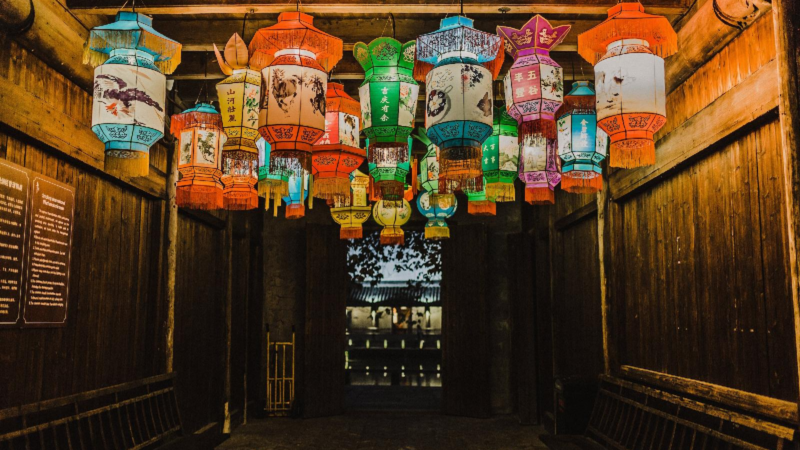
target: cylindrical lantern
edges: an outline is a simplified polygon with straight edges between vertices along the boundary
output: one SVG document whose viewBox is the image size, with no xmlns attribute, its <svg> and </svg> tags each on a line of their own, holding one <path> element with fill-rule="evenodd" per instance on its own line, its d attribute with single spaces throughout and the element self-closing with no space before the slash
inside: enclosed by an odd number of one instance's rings
<svg viewBox="0 0 800 450">
<path fill-rule="evenodd" d="M 323 135 L 325 130 L 327 74 L 342 57 L 342 40 L 313 27 L 313 16 L 298 12 L 285 12 L 280 14 L 275 25 L 258 30 L 250 43 L 251 62 L 263 67 L 263 97 L 259 121 L 259 132 L 272 145 L 271 164 L 274 169 L 312 172 L 312 147 Z"/>
<path fill-rule="evenodd" d="M 114 22 L 92 29 L 85 47 L 83 62 L 96 67 L 94 74 L 92 115 L 92 130 L 105 145 L 105 170 L 109 173 L 131 177 L 147 176 L 149 172 L 149 148 L 164 135 L 166 85 L 165 73 L 171 74 L 180 62 L 181 45 L 157 32 L 152 27 L 152 17 L 132 12 L 118 12 Z"/>
<path fill-rule="evenodd" d="M 304 217 L 305 213 L 305 207 L 304 203 L 308 196 L 309 175 L 301 171 L 294 172 L 289 176 L 288 183 L 288 195 L 282 199 L 286 204 L 285 218 L 289 219 L 298 219 Z"/>
<path fill-rule="evenodd" d="M 407 140 L 414 126 L 419 90 L 419 86 L 413 77 L 415 48 L 415 41 L 402 44 L 397 40 L 387 37 L 380 37 L 367 44 L 360 42 L 354 45 L 353 54 L 365 71 L 365 79 L 359 89 L 359 94 L 363 120 L 363 130 L 369 142 L 368 155 L 370 166 L 370 173 L 383 198 L 396 200 L 400 198 L 409 168 Z"/>
<path fill-rule="evenodd" d="M 406 199 L 401 202 L 381 200 L 375 203 L 373 210 L 373 217 L 376 223 L 383 227 L 380 236 L 380 243 L 383 245 L 404 245 L 404 232 L 401 227 L 409 221 L 412 211 L 410 204 Z"/>
<path fill-rule="evenodd" d="M 458 189 L 458 184 L 466 180 L 482 176 L 481 155 L 481 146 L 492 133 L 493 91 L 492 82 L 499 70 L 503 60 L 502 39 L 496 35 L 476 30 L 471 19 L 460 16 L 444 18 L 438 31 L 418 37 L 417 43 L 417 67 L 415 71 L 415 78 L 426 81 L 426 122 L 427 134 L 431 141 L 439 147 L 440 177 L 449 181 L 440 186 L 441 193 L 451 193 Z"/>
<path fill-rule="evenodd" d="M 543 136 L 534 134 L 523 137 L 521 141 L 519 177 L 525 184 L 525 201 L 531 204 L 538 205 L 555 204 L 554 188 L 559 184 L 561 178 L 560 171 L 560 160 L 557 154 L 557 145 L 555 139 L 548 139 Z"/>
<path fill-rule="evenodd" d="M 505 107 L 501 107 L 494 110 L 493 129 L 492 135 L 487 139 L 483 146 L 483 159 L 482 163 L 485 183 L 486 195 L 497 202 L 515 202 L 515 191 L 514 182 L 517 178 L 519 163 L 519 143 L 517 135 L 517 121 L 507 113 Z"/>
<path fill-rule="evenodd" d="M 194 107 L 171 117 L 171 133 L 178 141 L 178 168 L 182 178 L 177 182 L 176 197 L 177 206 L 185 208 L 208 210 L 223 208 L 223 187 L 221 182 L 220 157 L 220 150 L 227 138 L 223 131 L 222 117 L 211 104 L 201 103 Z"/>
<path fill-rule="evenodd" d="M 595 92 L 591 82 L 585 81 L 576 81 L 571 90 L 565 97 L 564 104 L 559 111 L 560 116 L 558 120 L 558 152 L 562 162 L 562 171 L 561 188 L 570 193 L 582 194 L 595 193 L 602 189 L 602 170 L 600 166 L 601 161 L 606 158 L 608 137 L 602 129 L 598 129 L 595 107 Z"/>
<path fill-rule="evenodd" d="M 350 174 L 359 167 L 366 158 L 366 152 L 359 147 L 359 141 L 361 114 L 359 103 L 344 92 L 344 85 L 337 83 L 328 83 L 325 128 L 325 133 L 313 147 L 312 162 L 314 181 L 314 196 L 329 201 L 343 200 L 350 195 Z"/>
<path fill-rule="evenodd" d="M 356 169 L 351 175 L 351 194 L 340 203 L 335 203 L 331 210 L 331 214 L 334 221 L 341 225 L 340 234 L 340 239 L 359 239 L 363 237 L 363 230 L 362 225 L 370 216 L 372 208 L 369 205 L 367 199 L 367 192 L 369 184 L 369 175 L 364 174 Z"/>
<path fill-rule="evenodd" d="M 417 206 L 420 213 L 428 219 L 428 221 L 425 226 L 425 239 L 434 240 L 440 240 L 450 238 L 450 231 L 447 225 L 446 220 L 454 215 L 457 207 L 457 201 L 454 194 L 446 194 L 434 195 L 429 192 L 422 192 L 417 199 Z"/>
<path fill-rule="evenodd" d="M 497 27 L 497 33 L 505 38 L 506 50 L 516 59 L 504 80 L 506 107 L 510 115 L 519 122 L 519 136 L 540 135 L 550 139 L 555 139 L 556 133 L 555 114 L 561 105 L 563 97 L 563 76 L 562 69 L 550 56 L 551 49 L 561 43 L 571 29 L 570 24 L 554 27 L 542 16 L 537 15 L 532 18 L 520 29 L 502 26 Z"/>
<path fill-rule="evenodd" d="M 427 151 L 420 161 L 420 168 L 418 177 L 419 185 L 422 189 L 435 195 L 439 194 L 439 168 L 438 155 L 439 149 L 427 136 L 424 128 L 419 127 L 416 134 L 412 135 L 413 138 L 418 140 L 426 146 Z"/>
<path fill-rule="evenodd" d="M 475 189 L 468 189 L 464 190 L 468 200 L 468 213 L 472 215 L 481 216 L 496 216 L 496 202 L 491 197 L 487 196 L 486 183 L 485 178 L 483 181 L 483 189 L 473 190 Z"/>
<path fill-rule="evenodd" d="M 662 16 L 646 14 L 642 5 L 637 2 L 623 2 L 610 9 L 606 20 L 578 37 L 578 51 L 584 58 L 595 66 L 597 125 L 610 136 L 609 164 L 614 167 L 631 168 L 655 164 L 655 148 L 653 136 L 666 122 L 665 76 L 663 59 L 677 52 L 677 35 L 667 19 Z"/>
<path fill-rule="evenodd" d="M 260 137 L 256 142 L 259 152 L 258 185 L 258 194 L 266 199 L 265 205 L 265 209 L 269 209 L 270 205 L 270 201 L 274 201 L 275 214 L 277 214 L 277 209 L 280 204 L 282 197 L 289 196 L 288 188 L 289 172 L 280 170 L 271 170 L 270 161 L 271 145 L 264 139 Z"/>
</svg>

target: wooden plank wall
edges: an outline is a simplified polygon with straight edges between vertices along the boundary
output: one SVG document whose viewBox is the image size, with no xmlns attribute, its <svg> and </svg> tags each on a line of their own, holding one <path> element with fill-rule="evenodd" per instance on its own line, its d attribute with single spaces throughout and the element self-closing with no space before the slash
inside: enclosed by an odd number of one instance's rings
<svg viewBox="0 0 800 450">
<path fill-rule="evenodd" d="M 166 213 L 164 200 L 152 192 L 164 192 L 164 184 L 152 190 L 109 176 L 82 159 L 64 155 L 63 150 L 46 144 L 57 140 L 26 134 L 13 126 L 0 123 L 0 157 L 76 187 L 76 206 L 67 325 L 59 329 L 0 329 L 0 409 L 7 407 L 73 394 L 163 373 L 165 369 L 166 277 Z M 177 389 L 185 427 L 191 431 L 221 419 L 225 353 L 224 329 L 228 257 L 222 251 L 228 231 L 226 220 L 179 215 L 175 329 L 175 370 L 178 374 Z M 81 127 L 91 126 L 91 96 L 6 37 L 0 37 L 0 81 L 44 102 L 50 110 L 40 112 L 54 121 L 67 116 Z M 233 350 L 233 409 L 242 410 L 245 337 L 241 331 L 245 307 L 250 304 L 260 318 L 258 274 L 249 277 L 250 254 L 260 233 L 251 233 L 250 222 L 258 223 L 261 212 L 241 216 L 242 228 L 234 237 L 235 249 L 233 306 L 237 319 Z M 165 146 L 158 144 L 151 153 L 151 179 L 162 179 L 167 167 Z M 8 111 L 24 115 L 9 104 L 2 105 Z M 249 350 L 257 363 L 259 349 Z M 257 344 L 260 320 L 255 333 Z"/>
</svg>

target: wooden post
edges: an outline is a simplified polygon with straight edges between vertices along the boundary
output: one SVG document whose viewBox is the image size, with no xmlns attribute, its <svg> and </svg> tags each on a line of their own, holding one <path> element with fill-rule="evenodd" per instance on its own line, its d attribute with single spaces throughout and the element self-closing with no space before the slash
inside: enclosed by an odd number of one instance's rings
<svg viewBox="0 0 800 450">
<path fill-rule="evenodd" d="M 168 146 L 168 176 L 166 186 L 168 222 L 167 227 L 167 290 L 166 294 L 167 304 L 166 343 L 166 373 L 173 373 L 174 349 L 175 305 L 175 295 L 177 252 L 178 209 L 176 201 L 176 189 L 178 178 L 178 147 L 179 143 L 176 139 L 174 146 Z"/>
<path fill-rule="evenodd" d="M 795 341 L 798 369 L 798 376 L 800 380 L 800 309 L 798 291 L 798 278 L 799 274 L 797 254 L 799 250 L 800 240 L 796 234 L 800 227 L 800 161 L 797 140 L 800 128 L 800 101 L 798 75 L 798 43 L 799 35 L 797 29 L 800 24 L 800 9 L 795 0 L 773 0 L 773 16 L 775 25 L 774 29 L 777 51 L 780 97 L 779 108 L 785 190 L 785 210 L 791 282 L 792 302 L 794 311 Z"/>
<path fill-rule="evenodd" d="M 224 415 L 223 434 L 231 434 L 231 417 L 230 412 L 231 390 L 231 357 L 232 335 L 232 313 L 233 279 L 233 216 L 229 213 L 227 219 L 226 240 L 227 268 L 227 281 L 226 298 L 225 321 L 226 343 L 224 391 Z"/>
<path fill-rule="evenodd" d="M 608 184 L 608 176 L 607 173 L 603 180 L 604 187 L 598 194 L 596 199 L 597 203 L 598 256 L 599 258 L 599 271 L 601 302 L 602 324 L 603 351 L 604 361 L 604 374 L 610 375 L 609 345 L 608 336 L 608 296 L 609 292 L 608 285 L 608 268 L 606 264 L 606 259 L 607 245 L 605 241 L 608 237 L 606 231 L 606 217 L 608 216 L 607 207 L 610 200 Z"/>
</svg>

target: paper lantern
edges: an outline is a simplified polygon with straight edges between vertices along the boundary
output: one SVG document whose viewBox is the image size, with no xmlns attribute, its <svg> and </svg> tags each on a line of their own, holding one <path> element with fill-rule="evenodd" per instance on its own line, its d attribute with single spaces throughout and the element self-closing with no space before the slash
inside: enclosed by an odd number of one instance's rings
<svg viewBox="0 0 800 450">
<path fill-rule="evenodd" d="M 413 79 L 414 59 L 416 43 L 413 41 L 402 44 L 397 40 L 387 37 L 380 37 L 367 44 L 360 42 L 354 45 L 353 54 L 365 71 L 365 78 L 359 90 L 364 132 L 371 145 L 368 149 L 369 161 L 371 165 L 370 174 L 384 198 L 398 198 L 409 170 L 407 155 L 410 148 L 403 148 L 414 126 L 419 90 L 419 84 Z"/>
<path fill-rule="evenodd" d="M 435 195 L 429 192 L 422 192 L 417 199 L 417 206 L 420 213 L 428 219 L 425 228 L 425 239 L 434 240 L 440 240 L 450 238 L 450 231 L 447 225 L 446 220 L 454 215 L 457 207 L 457 201 L 454 194 L 443 194 Z"/>
<path fill-rule="evenodd" d="M 351 180 L 350 184 L 351 194 L 340 202 L 336 204 L 331 209 L 331 213 L 333 220 L 341 226 L 340 231 L 340 239 L 359 239 L 363 237 L 363 230 L 362 225 L 370 216 L 372 208 L 369 205 L 367 199 L 367 192 L 369 185 L 369 176 L 357 170 L 351 174 Z"/>
<path fill-rule="evenodd" d="M 282 199 L 286 204 L 285 218 L 289 219 L 298 219 L 304 217 L 305 213 L 304 201 L 308 198 L 309 182 L 309 177 L 307 173 L 301 171 L 291 173 L 288 180 L 288 195 Z"/>
<path fill-rule="evenodd" d="M 201 102 L 194 107 L 171 117 L 171 133 L 178 141 L 178 167 L 181 177 L 177 183 L 176 196 L 177 205 L 184 208 L 208 210 L 223 208 L 223 187 L 221 181 L 220 150 L 227 138 L 223 130 L 222 117 L 212 105 Z"/>
<path fill-rule="evenodd" d="M 409 221 L 412 211 L 410 204 L 407 200 L 395 201 L 380 200 L 373 206 L 373 217 L 376 223 L 383 227 L 380 236 L 380 243 L 383 245 L 404 245 L 404 232 L 401 227 Z"/>
<path fill-rule="evenodd" d="M 497 202 L 515 202 L 515 190 L 514 183 L 517 178 L 519 163 L 519 143 L 517 135 L 517 121 L 507 113 L 505 107 L 501 107 L 494 110 L 493 129 L 492 135 L 483 143 L 483 158 L 482 165 L 487 196 Z"/>
<path fill-rule="evenodd" d="M 472 215 L 481 216 L 496 216 L 496 201 L 487 195 L 487 191 L 485 187 L 486 183 L 484 178 L 483 183 L 484 189 L 470 189 L 464 190 L 468 200 L 468 213 Z"/>
<path fill-rule="evenodd" d="M 439 194 L 439 168 L 438 155 L 439 149 L 427 136 L 424 128 L 418 127 L 416 134 L 412 135 L 412 138 L 416 139 L 426 146 L 427 151 L 420 161 L 420 168 L 418 178 L 419 186 L 425 191 L 435 194 Z"/>
<path fill-rule="evenodd" d="M 555 204 L 554 189 L 559 183 L 561 178 L 560 171 L 560 159 L 557 154 L 557 145 L 555 139 L 548 139 L 543 136 L 534 134 L 523 137 L 520 152 L 519 178 L 525 183 L 525 201 L 531 204 L 538 205 Z"/>
<path fill-rule="evenodd" d="M 325 130 L 327 74 L 342 58 L 342 41 L 314 27 L 312 16 L 298 12 L 285 12 L 280 14 L 275 25 L 258 30 L 250 43 L 251 62 L 262 67 L 263 87 L 263 96 L 259 121 L 259 132 L 272 146 L 272 166 L 277 169 L 295 171 L 299 170 L 312 171 L 312 147 L 323 135 Z"/>
<path fill-rule="evenodd" d="M 366 151 L 359 148 L 361 112 L 359 103 L 344 92 L 343 84 L 329 82 L 327 90 L 327 100 L 325 126 L 325 133 L 313 147 L 312 160 L 312 166 L 314 178 L 314 196 L 330 201 L 334 201 L 338 198 L 343 199 L 350 196 L 350 174 L 359 167 L 366 158 Z"/>
<path fill-rule="evenodd" d="M 85 49 L 82 62 L 96 67 L 94 73 L 92 115 L 92 130 L 105 145 L 105 170 L 112 174 L 132 177 L 147 176 L 149 171 L 149 148 L 162 137 L 164 132 L 166 85 L 165 73 L 170 75 L 180 62 L 181 45 L 152 29 L 152 17 L 132 12 L 118 12 L 113 23 L 92 28 Z"/>
<path fill-rule="evenodd" d="M 271 170 L 270 161 L 271 146 L 260 136 L 256 143 L 259 152 L 258 185 L 258 195 L 265 198 L 265 209 L 269 209 L 271 199 L 274 203 L 274 212 L 277 217 L 277 209 L 280 205 L 282 197 L 289 196 L 288 183 L 290 172 L 281 170 Z"/>
<path fill-rule="evenodd" d="M 450 182 L 440 186 L 441 193 L 452 193 L 457 189 L 459 182 L 482 176 L 481 157 L 481 146 L 492 133 L 493 92 L 492 83 L 502 65 L 503 57 L 502 39 L 496 35 L 476 30 L 471 19 L 460 16 L 444 18 L 439 30 L 419 37 L 417 41 L 417 66 L 415 70 L 415 78 L 426 81 L 426 122 L 427 134 L 431 141 L 440 148 L 440 176 Z"/>
<path fill-rule="evenodd" d="M 598 126 L 610 136 L 609 163 L 612 167 L 631 168 L 655 164 L 655 148 L 653 136 L 666 122 L 665 76 L 663 59 L 677 52 L 677 35 L 667 19 L 662 16 L 646 14 L 642 5 L 637 2 L 623 2 L 609 9 L 607 20 L 578 36 L 578 53 L 595 66 L 596 100 Z"/>
<path fill-rule="evenodd" d="M 502 26 L 497 27 L 497 33 L 505 38 L 506 50 L 514 57 L 515 61 L 504 80 L 506 107 L 510 115 L 519 122 L 519 136 L 540 135 L 553 140 L 556 136 L 555 115 L 563 101 L 563 76 L 562 69 L 550 56 L 550 50 L 560 44 L 571 29 L 570 24 L 554 27 L 542 16 L 537 15 L 532 18 L 520 29 Z"/>
<path fill-rule="evenodd" d="M 600 164 L 607 154 L 608 136 L 602 129 L 598 129 L 595 107 L 595 93 L 592 83 L 587 81 L 576 81 L 570 91 L 565 98 L 564 104 L 559 111 L 560 116 L 558 120 L 558 152 L 562 162 L 562 173 L 561 188 L 570 193 L 583 194 L 595 193 L 602 189 L 602 171 Z"/>
</svg>

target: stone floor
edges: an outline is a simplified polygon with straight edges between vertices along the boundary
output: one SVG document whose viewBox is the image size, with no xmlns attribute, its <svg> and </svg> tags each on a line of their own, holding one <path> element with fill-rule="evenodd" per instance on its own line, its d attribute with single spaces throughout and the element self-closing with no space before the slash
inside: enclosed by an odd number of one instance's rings
<svg viewBox="0 0 800 450">
<path fill-rule="evenodd" d="M 275 450 L 427 450 L 543 450 L 547 448 L 538 437 L 545 433 L 541 427 L 519 425 L 516 418 L 508 416 L 485 419 L 475 419 L 454 417 L 428 412 L 399 412 L 351 412 L 341 416 L 317 419 L 292 419 L 276 418 L 253 421 L 236 429 L 231 438 L 216 449 L 221 450 L 244 449 Z"/>
</svg>

